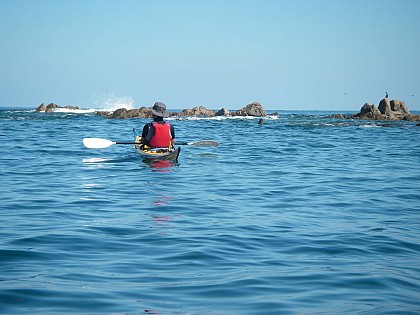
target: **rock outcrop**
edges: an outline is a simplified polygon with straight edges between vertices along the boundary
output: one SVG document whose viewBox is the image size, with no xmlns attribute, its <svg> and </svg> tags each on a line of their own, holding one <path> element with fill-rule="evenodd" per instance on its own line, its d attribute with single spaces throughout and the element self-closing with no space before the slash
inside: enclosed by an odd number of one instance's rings
<svg viewBox="0 0 420 315">
<path fill-rule="evenodd" d="M 359 113 L 351 115 L 343 115 L 339 114 L 334 116 L 334 118 L 343 119 L 354 119 L 377 120 L 399 120 L 416 121 L 420 121 L 420 115 L 411 114 L 405 102 L 396 100 L 390 100 L 387 98 L 383 98 L 379 103 L 378 107 L 372 104 L 365 103 L 362 107 Z"/>
<path fill-rule="evenodd" d="M 373 104 L 369 105 L 368 103 L 365 103 L 362 107 L 358 115 L 359 115 L 360 118 L 365 119 L 382 120 L 383 118 L 382 114 L 378 108 L 374 105 Z"/>
<path fill-rule="evenodd" d="M 184 109 L 179 112 L 170 112 L 169 117 L 203 117 L 226 116 L 246 116 L 263 117 L 267 115 L 262 105 L 256 101 L 238 110 L 231 112 L 225 108 L 223 108 L 217 111 L 208 109 L 203 106 L 197 106 L 191 109 Z M 128 110 L 124 108 L 118 109 L 112 112 L 106 111 L 97 111 L 96 114 L 97 115 L 112 119 L 144 118 L 148 118 L 152 117 L 150 109 L 146 107 L 140 107 L 142 108 Z M 36 108 L 36 112 L 44 112 L 49 113 L 57 109 L 63 108 L 76 110 L 80 109 L 78 106 L 66 106 L 62 107 L 56 104 L 50 102 L 47 106 L 43 103 Z M 278 113 L 273 113 L 272 116 L 278 116 Z"/>
<path fill-rule="evenodd" d="M 179 112 L 170 112 L 169 115 L 171 117 L 203 117 L 226 116 L 252 116 L 261 117 L 266 116 L 265 110 L 260 103 L 255 102 L 250 104 L 249 104 L 243 108 L 231 113 L 227 109 L 223 108 L 218 111 L 208 109 L 203 106 L 197 106 L 191 109 L 184 109 Z M 111 113 L 107 112 L 97 112 L 97 114 L 112 119 L 140 118 L 150 118 L 151 114 L 150 109 L 143 107 L 139 109 L 133 109 L 129 110 L 125 109 L 119 109 Z"/>
<path fill-rule="evenodd" d="M 401 102 L 397 100 L 392 100 L 390 101 L 386 98 L 380 101 L 378 108 L 381 114 L 385 116 L 387 120 L 388 119 L 402 119 L 407 115 L 411 115 L 405 103 L 406 102 Z"/>
<path fill-rule="evenodd" d="M 180 117 L 185 116 L 204 117 L 211 117 L 215 116 L 216 112 L 214 110 L 210 110 L 202 106 L 198 106 L 191 109 L 185 109 L 180 112 L 176 112 L 170 113 L 170 116 L 176 116 Z"/>
<path fill-rule="evenodd" d="M 150 109 L 149 109 L 145 107 L 141 107 L 140 109 L 132 109 L 128 110 L 125 108 L 118 109 L 113 112 L 97 112 L 98 115 L 105 116 L 108 118 L 115 119 L 139 118 L 148 118 L 152 116 L 151 113 Z"/>
<path fill-rule="evenodd" d="M 38 112 L 43 112 L 50 113 L 54 111 L 56 109 L 65 108 L 63 109 L 78 110 L 80 109 L 80 107 L 76 106 L 69 106 L 71 105 L 64 106 L 60 106 L 56 104 L 52 103 L 49 103 L 46 107 L 44 103 L 42 103 L 37 107 L 35 111 Z"/>
<path fill-rule="evenodd" d="M 252 116 L 261 117 L 266 116 L 265 110 L 264 109 L 260 103 L 256 102 L 249 104 L 245 107 L 236 111 L 234 114 L 236 116 Z"/>
<path fill-rule="evenodd" d="M 45 112 L 46 110 L 46 105 L 43 103 L 42 103 L 34 110 L 37 112 Z"/>
<path fill-rule="evenodd" d="M 229 116 L 232 114 L 229 112 L 230 111 L 224 108 L 220 109 L 219 111 L 217 111 L 215 115 L 218 116 Z"/>
</svg>

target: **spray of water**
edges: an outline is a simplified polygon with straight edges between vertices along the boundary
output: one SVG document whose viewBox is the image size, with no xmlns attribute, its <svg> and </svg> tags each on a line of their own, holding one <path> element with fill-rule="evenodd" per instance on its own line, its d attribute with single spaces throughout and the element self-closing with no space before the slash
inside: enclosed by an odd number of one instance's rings
<svg viewBox="0 0 420 315">
<path fill-rule="evenodd" d="M 130 97 L 125 97 L 117 96 L 113 94 L 105 94 L 98 96 L 94 101 L 92 106 L 95 110 L 102 111 L 107 111 L 111 112 L 116 110 L 118 109 L 125 108 L 129 110 L 134 108 L 134 100 Z"/>
</svg>

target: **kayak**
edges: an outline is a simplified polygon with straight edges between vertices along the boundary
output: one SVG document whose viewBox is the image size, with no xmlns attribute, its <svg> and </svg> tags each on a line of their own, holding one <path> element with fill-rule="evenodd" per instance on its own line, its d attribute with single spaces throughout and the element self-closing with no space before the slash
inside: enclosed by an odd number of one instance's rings
<svg viewBox="0 0 420 315">
<path fill-rule="evenodd" d="M 179 147 L 170 149 L 168 148 L 153 148 L 146 145 L 143 145 L 135 144 L 135 149 L 136 151 L 143 159 L 148 160 L 168 160 L 177 162 L 180 152 L 181 148 Z M 141 136 L 136 136 L 135 139 L 135 143 L 140 143 L 141 139 Z"/>
</svg>

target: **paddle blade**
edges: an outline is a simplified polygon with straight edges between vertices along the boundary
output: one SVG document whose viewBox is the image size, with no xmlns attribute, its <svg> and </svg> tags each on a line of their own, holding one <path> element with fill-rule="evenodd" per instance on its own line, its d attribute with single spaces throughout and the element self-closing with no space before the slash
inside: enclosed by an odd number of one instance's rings
<svg viewBox="0 0 420 315">
<path fill-rule="evenodd" d="M 116 144 L 116 142 L 110 141 L 112 140 L 97 138 L 84 138 L 83 141 L 84 146 L 88 148 L 92 148 L 97 149 L 102 148 L 106 148 L 114 144 Z"/>
<path fill-rule="evenodd" d="M 193 142 L 181 143 L 179 144 L 184 144 L 192 146 L 209 147 L 215 147 L 219 146 L 219 142 L 212 140 L 200 140 L 202 141 Z"/>
</svg>

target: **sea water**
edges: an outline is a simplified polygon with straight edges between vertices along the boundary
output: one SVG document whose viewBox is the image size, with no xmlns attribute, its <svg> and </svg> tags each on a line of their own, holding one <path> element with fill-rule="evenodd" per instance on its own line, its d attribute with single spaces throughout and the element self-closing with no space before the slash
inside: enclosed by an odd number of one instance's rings
<svg viewBox="0 0 420 315">
<path fill-rule="evenodd" d="M 0 112 L 0 160 L 1 172 L 0 195 L 0 314 L 373 314 L 420 314 L 420 127 L 413 122 L 344 120 L 331 119 L 328 112 L 281 112 L 279 118 L 265 118 L 263 126 L 254 118 L 171 118 L 179 141 L 215 140 L 221 142 L 219 147 L 182 146 L 178 164 L 162 164 L 144 163 L 130 145 L 114 145 L 105 149 L 86 149 L 81 142 L 84 137 L 97 137 L 124 142 L 133 141 L 132 128 L 142 128 L 148 119 L 109 120 L 88 111 L 49 113 L 37 113 L 29 109 L 3 108 Z"/>
</svg>

